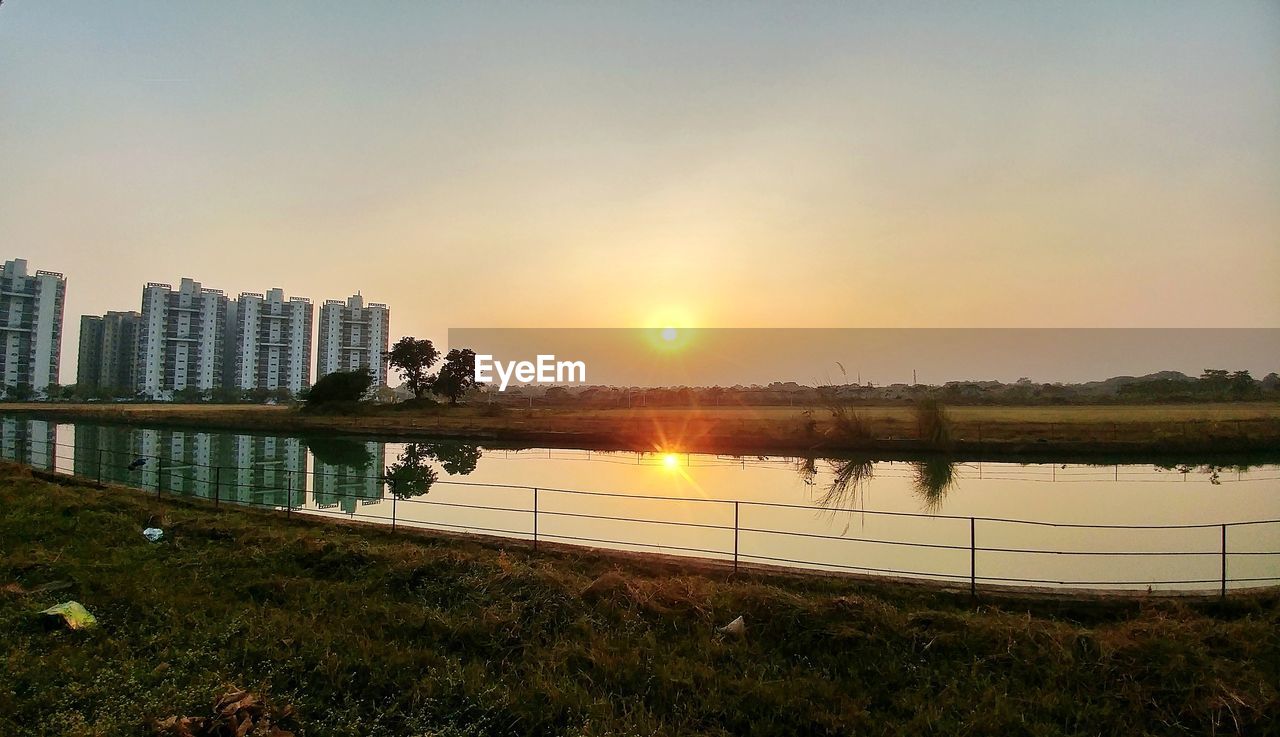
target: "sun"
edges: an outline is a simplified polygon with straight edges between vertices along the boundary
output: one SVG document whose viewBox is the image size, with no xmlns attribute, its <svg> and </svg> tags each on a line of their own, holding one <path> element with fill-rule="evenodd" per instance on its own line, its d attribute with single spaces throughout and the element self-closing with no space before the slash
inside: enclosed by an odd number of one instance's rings
<svg viewBox="0 0 1280 737">
<path fill-rule="evenodd" d="M 673 453 L 666 453 L 663 458 L 663 464 L 669 468 L 676 468 L 679 464 L 679 459 L 677 455 Z"/>
<path fill-rule="evenodd" d="M 643 341 L 654 351 L 660 354 L 676 355 L 685 351 L 694 341 L 695 329 L 668 324 L 667 326 L 656 328 L 646 328 L 638 331 Z"/>
</svg>

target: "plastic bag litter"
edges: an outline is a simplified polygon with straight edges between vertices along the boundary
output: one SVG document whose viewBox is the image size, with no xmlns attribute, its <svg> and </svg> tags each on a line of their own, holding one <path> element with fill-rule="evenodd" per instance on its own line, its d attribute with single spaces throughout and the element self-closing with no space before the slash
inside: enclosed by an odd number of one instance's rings
<svg viewBox="0 0 1280 737">
<path fill-rule="evenodd" d="M 157 542 L 163 538 L 163 530 L 159 528 L 150 527 L 143 530 L 142 534 L 151 542 Z"/>
<path fill-rule="evenodd" d="M 746 630 L 744 616 L 738 616 L 734 620 L 722 627 L 717 628 L 718 633 L 740 637 L 745 635 Z"/>
<path fill-rule="evenodd" d="M 67 628 L 75 630 L 92 628 L 96 626 L 97 620 L 83 605 L 75 601 L 67 601 L 41 611 L 40 614 L 50 618 L 60 619 Z"/>
</svg>

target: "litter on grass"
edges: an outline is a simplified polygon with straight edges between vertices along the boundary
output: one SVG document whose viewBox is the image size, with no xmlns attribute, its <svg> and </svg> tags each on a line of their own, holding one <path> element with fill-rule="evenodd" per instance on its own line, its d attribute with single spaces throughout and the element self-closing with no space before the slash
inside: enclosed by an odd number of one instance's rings
<svg viewBox="0 0 1280 737">
<path fill-rule="evenodd" d="M 232 687 L 232 689 L 218 698 L 213 705 L 212 716 L 171 716 L 154 722 L 155 731 L 160 734 L 178 737 L 222 737 L 226 735 L 260 735 L 264 737 L 293 737 L 296 729 L 295 716 L 292 707 L 276 708 L 257 695 Z"/>
<path fill-rule="evenodd" d="M 64 626 L 72 630 L 88 629 L 96 626 L 97 620 L 83 605 L 75 601 L 66 601 L 39 612 L 51 621 L 59 622 Z"/>
<path fill-rule="evenodd" d="M 743 616 L 739 616 L 729 623 L 722 627 L 717 628 L 717 631 L 723 634 L 740 637 L 744 635 L 746 630 Z"/>
</svg>

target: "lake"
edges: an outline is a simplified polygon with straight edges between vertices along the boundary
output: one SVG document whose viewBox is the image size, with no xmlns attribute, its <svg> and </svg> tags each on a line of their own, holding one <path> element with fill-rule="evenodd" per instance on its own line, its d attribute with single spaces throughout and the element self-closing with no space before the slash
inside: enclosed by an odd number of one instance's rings
<svg viewBox="0 0 1280 737">
<path fill-rule="evenodd" d="M 1038 586 L 1098 589 L 1217 591 L 1226 572 L 1228 589 L 1276 585 L 1280 578 L 1280 468 L 1271 463 L 1240 466 L 1085 465 L 954 462 L 936 456 L 904 461 L 686 454 L 674 449 L 644 453 L 539 448 L 512 450 L 449 441 L 404 443 L 330 437 L 302 437 L 61 423 L 6 416 L 0 420 L 0 456 L 34 466 L 158 491 L 290 510 L 297 513 L 419 527 L 529 539 L 546 541 L 782 566 L 948 581 L 957 584 Z"/>
</svg>

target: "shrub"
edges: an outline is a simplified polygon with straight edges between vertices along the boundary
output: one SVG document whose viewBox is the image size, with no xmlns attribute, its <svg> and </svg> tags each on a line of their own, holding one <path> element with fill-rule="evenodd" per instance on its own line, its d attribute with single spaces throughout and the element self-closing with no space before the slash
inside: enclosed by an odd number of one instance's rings
<svg viewBox="0 0 1280 737">
<path fill-rule="evenodd" d="M 325 375 L 311 388 L 306 397 L 307 406 L 311 407 L 332 402 L 357 402 L 365 396 L 373 382 L 372 373 L 366 370 L 335 372 Z"/>
</svg>

